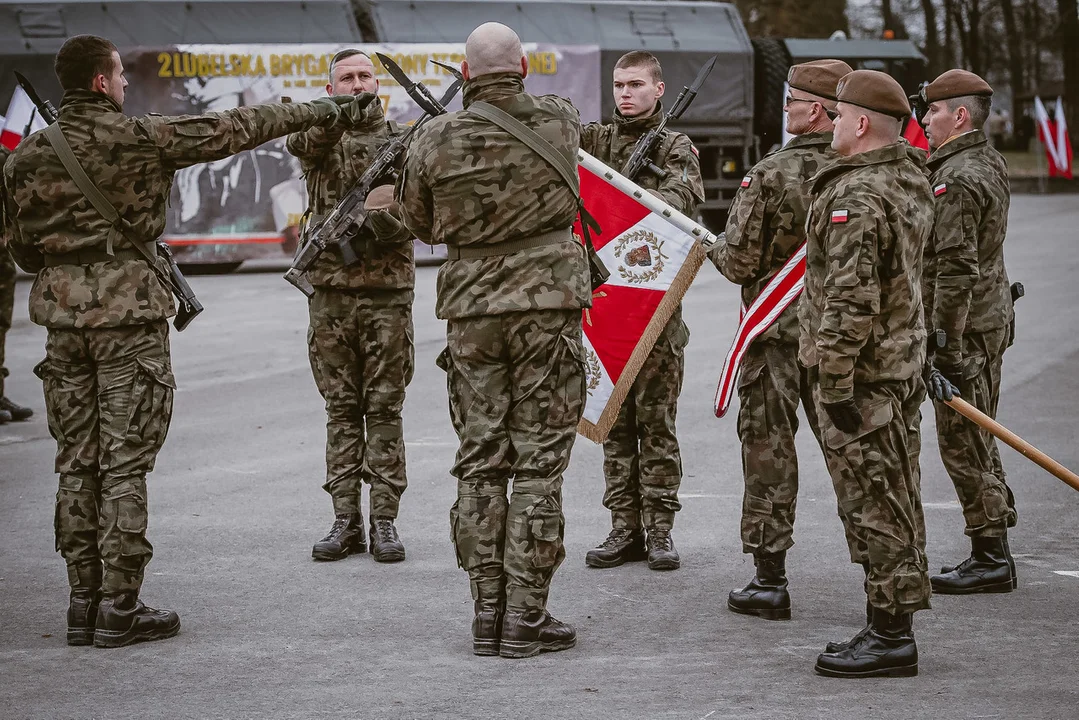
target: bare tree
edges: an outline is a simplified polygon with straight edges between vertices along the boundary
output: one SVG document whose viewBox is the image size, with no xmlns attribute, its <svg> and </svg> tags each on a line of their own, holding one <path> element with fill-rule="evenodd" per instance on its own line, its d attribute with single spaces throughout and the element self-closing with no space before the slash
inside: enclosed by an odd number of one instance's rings
<svg viewBox="0 0 1079 720">
<path fill-rule="evenodd" d="M 941 72 L 942 56 L 938 33 L 936 8 L 932 0 L 920 0 L 923 12 L 925 29 L 925 45 L 924 50 L 927 60 L 927 76 L 931 79 Z"/>
</svg>

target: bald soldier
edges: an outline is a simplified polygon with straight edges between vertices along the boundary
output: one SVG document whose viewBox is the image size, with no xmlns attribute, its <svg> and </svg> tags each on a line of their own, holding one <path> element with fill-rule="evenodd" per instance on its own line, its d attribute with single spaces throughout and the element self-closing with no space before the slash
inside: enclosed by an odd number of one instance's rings
<svg viewBox="0 0 1079 720">
<path fill-rule="evenodd" d="M 814 391 L 825 459 L 834 484 L 852 561 L 864 565 L 871 616 L 866 627 L 849 642 L 832 644 L 818 657 L 816 668 L 820 674 L 842 677 L 905 676 L 917 675 L 917 649 L 912 631 L 912 613 L 929 607 L 930 593 L 918 472 L 920 405 L 926 396 L 922 377 L 926 340 L 920 287 L 922 254 L 932 228 L 932 197 L 918 151 L 900 139 L 901 121 L 911 113 L 903 88 L 887 74 L 858 69 L 839 82 L 832 148 L 842 157 L 812 180 L 813 199 L 807 222 L 807 260 L 804 295 L 800 307 L 800 360 L 816 380 Z"/>
<path fill-rule="evenodd" d="M 57 549 L 65 559 L 70 587 L 67 644 L 112 647 L 172 637 L 181 629 L 177 612 L 146 607 L 138 597 L 153 548 L 146 536 L 148 520 L 147 480 L 169 429 L 176 383 L 172 370 L 167 318 L 176 314 L 172 295 L 134 243 L 156 256 L 156 240 L 165 229 L 167 200 L 177 169 L 221 159 L 289 133 L 339 123 L 353 102 L 323 98 L 310 103 L 252 106 L 198 116 L 132 118 L 122 113 L 127 83 L 118 49 L 105 38 L 81 34 L 67 40 L 56 55 L 55 70 L 64 94 L 54 135 L 40 131 L 22 141 L 4 168 L 10 248 L 16 263 L 36 276 L 29 300 L 30 320 L 47 328 L 46 357 L 34 370 L 43 382 L 49 429 L 57 444 L 55 469 L 59 476 L 54 525 Z M 79 164 L 105 200 L 91 201 L 67 168 Z M 113 206 L 120 219 L 110 223 L 103 201 Z"/>
<path fill-rule="evenodd" d="M 505 25 L 487 22 L 470 34 L 465 47 L 463 111 L 440 116 L 423 127 L 413 141 L 397 190 L 406 225 L 421 241 L 447 245 L 448 261 L 439 269 L 436 315 L 447 320 L 447 346 L 437 360 L 447 375 L 451 419 L 460 443 L 452 473 L 458 479 L 458 498 L 450 512 L 452 536 L 459 565 L 468 572 L 474 601 L 473 652 L 517 658 L 572 648 L 576 630 L 546 612 L 551 579 L 565 556 L 561 488 L 586 396 L 580 311 L 592 302 L 586 255 L 570 231 L 577 213 L 576 157 L 581 130 L 578 112 L 569 102 L 555 96 L 532 96 L 523 90 L 528 64 L 517 35 Z M 550 153 L 557 165 L 546 160 L 531 144 Z"/>
<path fill-rule="evenodd" d="M 34 413 L 31 409 L 18 405 L 5 396 L 5 379 L 9 373 L 4 366 L 6 337 L 12 323 L 16 272 L 15 266 L 6 247 L 4 224 L 4 190 L 2 169 L 11 151 L 0 145 L 0 425 L 13 420 L 20 421 L 29 419 Z"/>
<path fill-rule="evenodd" d="M 923 284 L 927 328 L 942 332 L 944 346 L 930 348 L 929 393 L 933 398 L 940 455 L 961 503 L 971 547 L 971 557 L 931 578 L 935 594 L 1008 593 L 1018 584 L 1010 551 L 1006 532 L 1017 520 L 1013 494 L 1008 486 L 995 438 L 940 401 L 951 399 L 953 390 L 990 417 L 996 416 L 1000 390 L 1002 357 L 1011 340 L 1013 304 L 1003 256 L 1011 192 L 1005 160 L 988 142 L 983 128 L 989 113 L 993 90 L 982 78 L 964 70 L 948 70 L 922 89 L 922 102 L 928 107 L 922 120 L 932 152 L 928 160 L 935 211 L 933 238 L 926 248 Z"/>
<path fill-rule="evenodd" d="M 748 585 L 729 594 L 729 610 L 773 620 L 784 620 L 792 617 L 785 563 L 786 552 L 792 545 L 798 485 L 798 463 L 795 446 L 798 405 L 802 403 L 813 435 L 819 439 L 815 404 L 806 368 L 798 362 L 797 301 L 750 345 L 742 362 L 738 390 L 740 402 L 738 425 L 745 487 L 741 527 L 743 552 L 752 554 L 757 571 Z M 838 157 L 831 146 L 837 82 L 852 69 L 840 60 L 820 60 L 793 66 L 787 75 L 790 92 L 786 99 L 787 131 L 794 136 L 786 146 L 762 160 L 747 173 L 732 204 L 722 242 L 708 254 L 723 276 L 742 286 L 742 303 L 748 307 L 805 241 L 805 221 L 811 198 L 807 181 Z"/>
<path fill-rule="evenodd" d="M 405 548 L 394 525 L 407 483 L 402 418 L 405 390 L 412 377 L 414 358 L 412 312 L 415 276 L 412 239 L 398 219 L 399 212 L 392 200 L 392 184 L 374 188 L 366 198 L 367 219 L 352 244 L 358 261 L 346 266 L 339 245 L 331 243 L 306 275 L 315 291 L 309 302 L 308 350 L 313 376 L 327 411 L 326 474 L 323 487 L 331 497 L 335 519 L 327 535 L 313 545 L 312 558 L 330 562 L 367 549 L 361 503 L 363 484 L 370 485 L 370 551 L 377 562 L 397 562 L 405 559 Z M 355 123 L 314 128 L 290 136 L 286 148 L 301 161 L 310 201 L 308 230 L 320 222 L 353 187 L 398 127 L 386 119 L 376 96 L 379 86 L 371 59 L 358 49 L 345 49 L 331 59 L 326 94 L 332 97 L 355 97 L 361 111 Z"/>
</svg>

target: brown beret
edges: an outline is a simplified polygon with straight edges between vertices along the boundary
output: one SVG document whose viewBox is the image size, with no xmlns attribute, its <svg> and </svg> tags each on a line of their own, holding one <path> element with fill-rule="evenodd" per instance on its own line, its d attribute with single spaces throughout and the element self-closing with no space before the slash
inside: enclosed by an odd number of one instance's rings
<svg viewBox="0 0 1079 720">
<path fill-rule="evenodd" d="M 369 192 L 365 200 L 364 207 L 367 211 L 387 209 L 394 207 L 394 186 L 389 184 L 376 187 Z"/>
<path fill-rule="evenodd" d="M 993 90 L 989 84 L 978 75 L 962 69 L 952 69 L 941 74 L 924 88 L 924 97 L 926 102 L 930 103 L 958 97 L 973 96 L 993 96 Z"/>
<path fill-rule="evenodd" d="M 901 119 L 909 117 L 912 111 L 905 93 L 897 81 L 886 73 L 864 69 L 851 72 L 841 79 L 837 88 L 837 98 L 839 102 L 855 105 L 869 110 Z"/>
<path fill-rule="evenodd" d="M 846 63 L 840 60 L 828 59 L 822 59 L 795 65 L 790 68 L 787 81 L 790 87 L 827 99 L 836 100 L 836 87 L 840 79 L 851 72 L 852 68 Z"/>
</svg>

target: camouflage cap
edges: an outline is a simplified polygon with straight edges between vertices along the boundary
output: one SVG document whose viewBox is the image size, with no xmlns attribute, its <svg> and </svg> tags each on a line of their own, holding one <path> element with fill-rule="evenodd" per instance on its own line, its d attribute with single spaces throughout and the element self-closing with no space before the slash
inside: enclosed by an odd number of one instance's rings
<svg viewBox="0 0 1079 720">
<path fill-rule="evenodd" d="M 927 103 L 931 103 L 958 97 L 973 96 L 992 96 L 994 91 L 986 81 L 974 73 L 960 69 L 952 69 L 941 74 L 933 81 L 924 87 L 922 95 Z"/>
<path fill-rule="evenodd" d="M 911 116 L 911 108 L 905 93 L 897 81 L 889 75 L 883 72 L 863 69 L 851 72 L 840 80 L 837 89 L 837 100 L 842 103 L 855 105 L 879 113 L 902 119 Z"/>
<path fill-rule="evenodd" d="M 395 207 L 394 192 L 394 185 L 387 184 L 379 186 L 371 190 L 368 194 L 363 207 L 368 211 L 389 209 Z"/>
<path fill-rule="evenodd" d="M 833 101 L 837 99 L 836 87 L 840 79 L 852 72 L 852 68 L 846 63 L 840 60 L 828 59 L 822 59 L 794 65 L 790 68 L 787 81 L 790 87 Z"/>
</svg>

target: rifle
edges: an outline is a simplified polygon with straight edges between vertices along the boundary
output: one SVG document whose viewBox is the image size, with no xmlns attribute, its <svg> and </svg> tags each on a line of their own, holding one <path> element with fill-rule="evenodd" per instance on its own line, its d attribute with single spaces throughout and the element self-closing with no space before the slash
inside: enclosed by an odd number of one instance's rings
<svg viewBox="0 0 1079 720">
<path fill-rule="evenodd" d="M 422 83 L 414 82 L 389 58 L 379 53 L 374 53 L 386 68 L 423 110 L 423 114 L 403 133 L 388 140 L 380 149 L 372 162 L 350 190 L 334 207 L 322 222 L 308 233 L 304 244 L 299 248 L 291 266 L 283 277 L 310 298 L 314 291 L 306 274 L 331 242 L 339 245 L 346 265 L 351 264 L 348 257 L 357 258 L 350 244 L 359 233 L 367 216 L 364 204 L 370 190 L 387 178 L 395 179 L 397 159 L 404 153 L 416 131 L 432 118 L 446 112 L 445 107 L 458 92 L 463 82 L 463 77 L 456 68 L 433 61 L 453 74 L 456 78 L 440 99 L 435 99 Z"/>
<path fill-rule="evenodd" d="M 650 130 L 638 140 L 630 157 L 620 173 L 633 181 L 643 171 L 651 172 L 660 179 L 665 179 L 668 173 L 653 163 L 652 157 L 664 134 L 668 121 L 679 119 L 693 101 L 717 61 L 717 56 L 713 56 L 701 69 L 691 85 L 684 87 L 672 106 L 657 127 Z"/>
<path fill-rule="evenodd" d="M 178 331 L 183 331 L 204 308 L 180 270 L 168 245 L 159 239 L 155 239 L 156 255 L 152 255 L 141 242 L 129 236 L 126 231 L 126 225 L 115 209 L 87 177 L 87 189 L 83 188 L 75 173 L 71 173 L 73 179 L 99 213 L 114 226 L 135 250 L 141 254 L 157 277 L 174 295 L 178 304 L 174 325 Z M 49 101 L 41 99 L 27 79 L 16 70 L 17 81 L 48 125 L 54 125 L 58 119 L 58 113 Z M 163 259 L 168 268 L 167 273 L 157 262 L 158 257 Z"/>
</svg>

